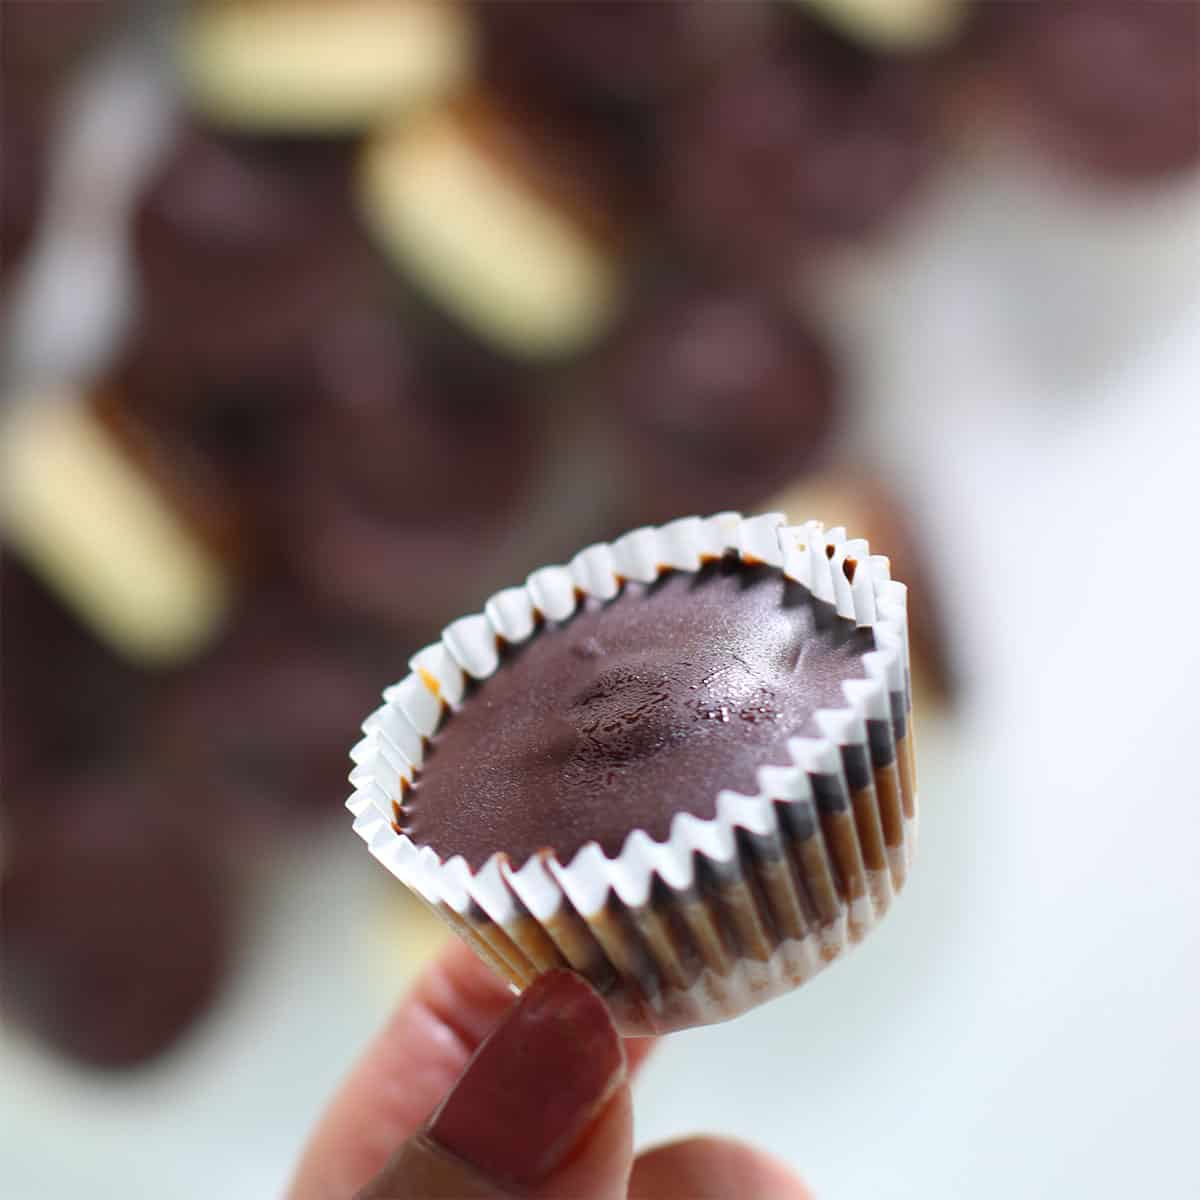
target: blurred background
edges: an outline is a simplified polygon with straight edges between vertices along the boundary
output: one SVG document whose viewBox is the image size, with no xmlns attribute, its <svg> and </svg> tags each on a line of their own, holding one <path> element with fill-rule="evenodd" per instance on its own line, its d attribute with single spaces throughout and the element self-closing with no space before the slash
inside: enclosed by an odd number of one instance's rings
<svg viewBox="0 0 1200 1200">
<path fill-rule="evenodd" d="M 1190 1148 L 1200 1056 L 1200 809 L 1190 752 L 1200 731 L 1197 642 L 1184 600 L 1200 590 L 1191 530 L 1200 507 L 1200 11 L 1192 0 L 562 0 L 193 0 L 0 0 L 0 307 L 3 781 L 0 1150 L 9 1197 L 275 1195 L 329 1091 L 442 934 L 358 844 L 341 804 L 356 726 L 415 650 L 498 588 L 597 539 L 684 513 L 781 508 L 868 536 L 911 589 L 923 812 L 921 867 L 888 923 L 844 963 L 798 992 L 732 1023 L 669 1038 L 640 1085 L 639 1140 L 714 1129 L 766 1143 L 828 1197 L 1184 1196 L 1200 1185 Z"/>
</svg>

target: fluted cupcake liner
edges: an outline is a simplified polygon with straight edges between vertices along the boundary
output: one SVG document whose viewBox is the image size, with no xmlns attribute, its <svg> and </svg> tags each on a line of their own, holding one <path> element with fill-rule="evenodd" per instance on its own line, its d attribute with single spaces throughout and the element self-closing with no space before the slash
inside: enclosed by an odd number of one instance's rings
<svg viewBox="0 0 1200 1200">
<path fill-rule="evenodd" d="M 451 623 L 438 641 L 412 657 L 409 675 L 384 692 L 384 702 L 363 724 L 364 738 L 351 750 L 354 827 L 380 863 L 423 898 L 517 989 L 547 969 L 568 966 L 587 976 L 607 998 L 623 1034 L 648 1035 L 726 1019 L 807 980 L 873 928 L 905 883 L 914 852 L 917 808 L 913 766 L 905 586 L 891 579 L 887 558 L 871 554 L 866 542 L 813 522 L 790 526 L 778 512 L 749 518 L 726 512 L 633 531 L 611 543 L 590 546 L 565 565 L 544 567 L 490 599 L 482 612 Z M 468 679 L 485 680 L 499 668 L 501 646 L 534 637 L 540 620 L 565 621 L 586 596 L 612 600 L 627 579 L 651 583 L 667 570 L 693 571 L 728 554 L 777 568 L 843 617 L 873 630 L 875 649 L 863 655 L 864 677 L 843 682 L 844 706 L 816 712 L 817 735 L 787 741 L 788 764 L 760 766 L 753 795 L 722 789 L 712 819 L 677 813 L 662 843 L 634 828 L 614 858 L 590 842 L 565 862 L 545 850 L 516 867 L 499 851 L 474 871 L 460 855 L 446 860 L 398 830 L 398 801 L 422 765 L 425 744 L 461 702 Z"/>
</svg>

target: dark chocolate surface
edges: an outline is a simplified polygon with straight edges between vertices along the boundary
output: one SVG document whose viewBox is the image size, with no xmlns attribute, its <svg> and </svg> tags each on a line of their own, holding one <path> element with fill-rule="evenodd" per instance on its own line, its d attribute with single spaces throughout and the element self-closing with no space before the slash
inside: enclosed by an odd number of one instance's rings
<svg viewBox="0 0 1200 1200">
<path fill-rule="evenodd" d="M 772 567 L 751 567 L 728 557 L 695 573 L 671 572 L 649 587 L 632 581 L 608 605 L 589 599 L 568 623 L 548 623 L 523 646 L 505 649 L 498 673 L 474 687 L 431 742 L 422 771 L 400 807 L 401 828 L 419 844 L 432 846 L 444 859 L 461 853 L 475 869 L 500 850 L 517 866 L 542 848 L 552 848 L 563 862 L 591 840 L 615 856 L 632 828 L 641 828 L 658 841 L 668 836 L 672 817 L 682 810 L 710 819 L 721 788 L 753 792 L 758 765 L 787 762 L 786 739 L 815 731 L 814 710 L 845 704 L 840 683 L 863 675 L 860 656 L 874 647 L 872 633 L 857 630 Z"/>
</svg>

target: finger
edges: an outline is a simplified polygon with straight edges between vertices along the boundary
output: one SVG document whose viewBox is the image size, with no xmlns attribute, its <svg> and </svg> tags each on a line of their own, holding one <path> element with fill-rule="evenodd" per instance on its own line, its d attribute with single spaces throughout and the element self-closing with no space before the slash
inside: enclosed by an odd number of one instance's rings
<svg viewBox="0 0 1200 1200">
<path fill-rule="evenodd" d="M 740 1142 L 724 1139 L 701 1137 L 671 1143 L 642 1153 L 635 1161 L 628 1191 L 628 1200 L 660 1200 L 667 1196 L 691 1200 L 813 1200 L 812 1193 L 790 1169 L 766 1153 Z"/>
<path fill-rule="evenodd" d="M 481 1042 L 514 1003 L 509 987 L 464 944 L 455 938 L 423 974 L 346 1079 L 309 1140 L 288 1194 L 290 1200 L 344 1200 L 376 1174 L 405 1138 L 416 1130 L 447 1092 Z M 641 1064 L 654 1046 L 654 1038 L 629 1040 L 627 1058 L 630 1072 Z"/>
<path fill-rule="evenodd" d="M 654 1049 L 657 1044 L 657 1039 L 653 1037 L 624 1038 L 623 1044 L 628 1072 L 631 1078 L 635 1077 L 638 1071 Z"/>
<path fill-rule="evenodd" d="M 581 1200 L 624 1200 L 632 1159 L 632 1119 L 625 1058 L 621 1042 L 604 1001 L 580 976 L 557 970 L 537 979 L 471 1060 L 463 1074 L 423 1130 L 406 1142 L 394 1159 L 362 1193 L 359 1200 L 409 1200 L 416 1197 L 492 1200 L 515 1196 L 571 1196 Z"/>
<path fill-rule="evenodd" d="M 345 1080 L 307 1144 L 290 1191 L 289 1200 L 345 1200 L 371 1178 L 411 1133 L 418 1128 L 452 1084 L 481 1041 L 512 1005 L 513 996 L 505 983 L 456 938 L 427 969 Z"/>
</svg>

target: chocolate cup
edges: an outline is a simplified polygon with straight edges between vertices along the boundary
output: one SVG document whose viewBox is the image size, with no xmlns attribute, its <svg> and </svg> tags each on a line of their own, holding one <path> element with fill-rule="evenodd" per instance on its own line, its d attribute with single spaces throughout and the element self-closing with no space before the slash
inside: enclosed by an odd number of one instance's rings
<svg viewBox="0 0 1200 1200">
<path fill-rule="evenodd" d="M 661 521 L 676 513 L 751 508 L 825 458 L 837 421 L 839 386 L 833 354 L 820 335 L 781 306 L 748 288 L 692 284 L 657 292 L 631 319 L 598 363 L 595 397 L 627 475 L 622 481 L 624 524 Z"/>
<path fill-rule="evenodd" d="M 0 723 L 0 776 L 4 780 L 3 805 L 8 834 L 55 819 L 32 782 L 51 768 L 71 775 L 114 765 L 132 756 L 139 746 L 148 712 L 156 696 L 153 680 L 103 647 L 6 547 L 0 555 Z"/>
<path fill-rule="evenodd" d="M 8 1015 L 67 1057 L 88 1066 L 110 1070 L 128 1068 L 150 1061 L 170 1049 L 213 1003 L 229 962 L 232 940 L 230 894 L 222 869 L 203 838 L 190 838 L 180 822 L 163 818 L 158 790 L 146 780 L 123 772 L 78 776 L 50 773 L 29 784 L 41 804 L 57 808 L 56 822 L 25 829 L 8 844 L 0 910 L 6 964 L 0 984 L 0 1001 Z"/>
<path fill-rule="evenodd" d="M 429 633 L 445 609 L 469 603 L 476 592 L 482 561 L 504 546 L 535 480 L 542 448 L 533 412 L 520 393 L 523 380 L 506 364 L 446 327 L 420 326 L 373 302 L 333 313 L 311 339 L 305 359 L 311 399 L 283 446 L 283 463 L 269 518 L 290 574 L 313 601 L 330 610 L 406 629 L 419 625 Z M 416 571 L 426 581 L 420 590 L 407 586 Z"/>
<path fill-rule="evenodd" d="M 1004 112 L 1023 134 L 1052 158 L 1092 177 L 1133 184 L 1155 182 L 1200 166 L 1200 9 L 1193 3 L 1131 3 L 1126 0 L 1049 0 L 1038 4 L 982 4 L 974 39 L 985 72 L 990 76 Z"/>
<path fill-rule="evenodd" d="M 277 836 L 281 827 L 300 829 L 328 814 L 329 799 L 338 793 L 344 763 L 343 730 L 378 692 L 356 631 L 312 616 L 293 596 L 260 592 L 244 599 L 224 639 L 207 656 L 164 683 L 147 727 L 148 756 L 163 777 L 179 781 L 175 787 L 185 807 L 205 810 L 214 824 L 229 831 L 225 841 L 233 847 L 245 836 L 254 854 L 263 837 Z M 408 643 L 394 638 L 390 644 L 396 651 Z"/>
<path fill-rule="evenodd" d="M 742 521 L 735 513 L 635 531 L 609 546 L 591 546 L 566 566 L 535 571 L 525 589 L 509 589 L 494 596 L 483 613 L 454 622 L 437 643 L 411 659 L 412 674 L 384 693 L 386 703 L 363 723 L 366 736 L 352 751 L 355 829 L 385 866 L 425 899 L 487 962 L 519 989 L 545 970 L 566 965 L 586 975 L 606 995 L 619 1026 L 628 1036 L 658 1033 L 726 1019 L 799 985 L 863 937 L 888 908 L 907 877 L 914 849 L 916 810 L 903 586 L 890 580 L 885 560 L 871 557 L 867 546 L 814 524 L 783 529 L 779 514 Z M 635 826 L 614 859 L 590 842 L 564 862 L 549 849 L 517 864 L 498 851 L 479 869 L 411 841 L 395 823 L 396 804 L 421 767 L 425 742 L 463 700 L 467 678 L 485 678 L 500 667 L 498 643 L 534 637 L 540 620 L 567 620 L 582 595 L 612 598 L 625 578 L 652 581 L 665 569 L 696 571 L 705 559 L 730 554 L 783 569 L 841 616 L 872 626 L 876 650 L 864 655 L 865 677 L 845 684 L 846 708 L 817 713 L 821 736 L 789 741 L 790 767 L 760 766 L 754 796 L 723 790 L 713 819 L 676 815 L 667 840 L 656 842 Z"/>
<path fill-rule="evenodd" d="M 927 61 L 883 59 L 803 23 L 764 53 L 733 59 L 718 73 L 711 86 L 683 98 L 664 112 L 660 137 L 663 150 L 662 197 L 675 237 L 687 251 L 729 277 L 786 287 L 806 260 L 870 240 L 905 210 L 936 162 L 936 70 Z"/>
<path fill-rule="evenodd" d="M 290 142 L 232 138 L 193 124 L 183 129 L 164 165 L 139 200 L 133 226 L 133 263 L 140 294 L 140 335 L 148 356 L 172 360 L 180 377 L 194 371 L 202 376 L 250 374 L 263 359 L 299 351 L 310 332 L 382 270 L 358 226 L 351 201 L 354 145 L 338 141 Z"/>
</svg>

